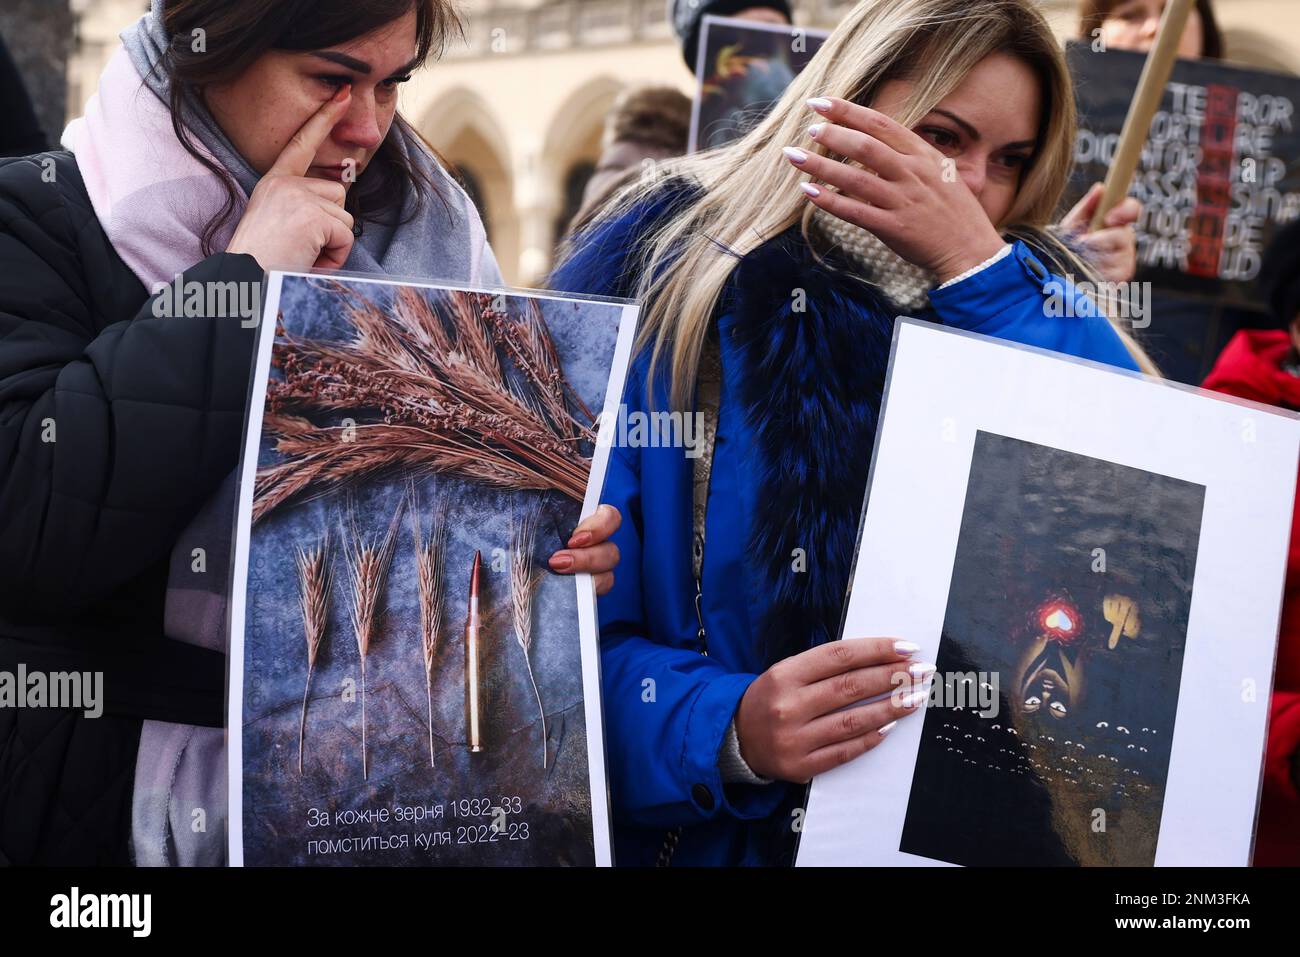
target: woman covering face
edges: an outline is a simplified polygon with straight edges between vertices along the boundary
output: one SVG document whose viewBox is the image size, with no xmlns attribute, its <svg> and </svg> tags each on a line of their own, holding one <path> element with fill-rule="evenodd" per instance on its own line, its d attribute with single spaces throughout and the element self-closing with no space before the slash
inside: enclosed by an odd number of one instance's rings
<svg viewBox="0 0 1300 957">
<path fill-rule="evenodd" d="M 727 147 L 664 163 L 580 225 L 552 285 L 586 293 L 642 297 L 640 348 L 625 399 L 629 410 L 671 408 L 712 420 L 717 436 L 699 448 L 615 448 L 604 497 L 629 519 L 616 535 L 624 570 L 601 606 L 604 692 L 618 860 L 632 863 L 736 864 L 788 862 L 806 781 L 881 744 L 896 721 L 915 713 L 934 665 L 915 659 L 918 636 L 838 638 L 895 317 L 903 314 L 1132 369 L 1154 370 L 1140 348 L 1072 284 L 1094 274 L 1069 244 L 1048 229 L 1070 172 L 1075 120 L 1071 83 L 1054 37 L 1031 0 L 865 0 L 849 13 L 768 116 L 744 138 Z"/>
<path fill-rule="evenodd" d="M 234 472 L 239 456 L 258 315 L 201 314 L 169 319 L 165 301 L 174 279 L 241 290 L 237 302 L 257 301 L 264 270 L 328 267 L 492 286 L 503 284 L 478 214 L 460 187 L 397 111 L 398 89 L 460 27 L 451 6 L 442 0 L 154 0 L 151 12 L 127 31 L 84 116 L 68 130 L 71 150 L 0 161 L 0 568 L 0 669 L 102 673 L 103 715 L 0 708 L 0 860 L 32 864 L 215 864 L 224 861 L 224 600 L 234 513 Z M 599 589 L 608 589 L 617 554 L 605 540 L 619 517 L 606 508 L 582 526 L 551 564 L 557 572 L 593 571 Z M 206 831 L 190 827 L 193 808 L 206 809 Z"/>
</svg>

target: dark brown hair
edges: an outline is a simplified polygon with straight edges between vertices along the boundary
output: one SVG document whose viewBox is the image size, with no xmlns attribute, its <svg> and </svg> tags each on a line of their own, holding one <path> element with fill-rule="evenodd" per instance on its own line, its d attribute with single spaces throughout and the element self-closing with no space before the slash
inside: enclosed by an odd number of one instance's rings
<svg viewBox="0 0 1300 957">
<path fill-rule="evenodd" d="M 416 11 L 417 66 L 440 55 L 450 35 L 463 35 L 463 27 L 450 0 L 166 0 L 163 13 L 164 27 L 171 41 L 160 66 L 171 84 L 170 110 L 173 128 L 185 149 L 222 180 L 227 196 L 223 209 L 206 225 L 202 237 L 204 253 L 210 255 L 215 234 L 236 210 L 240 189 L 229 172 L 201 152 L 183 121 L 185 106 L 200 103 L 204 85 L 228 82 L 239 76 L 267 51 L 276 50 L 307 52 L 344 44 Z M 402 152 L 397 138 L 406 134 L 420 142 L 423 138 L 398 114 L 363 175 L 348 194 L 347 208 L 358 220 L 392 223 L 410 220 L 431 197 L 439 195 L 435 182 Z M 195 51 L 191 42 L 196 30 L 203 30 L 203 51 Z M 414 199 L 407 217 L 401 215 L 408 196 Z"/>
<path fill-rule="evenodd" d="M 1223 58 L 1223 41 L 1210 0 L 1196 0 L 1195 7 L 1200 16 L 1202 28 L 1202 58 L 1218 60 Z M 1092 37 L 1092 31 L 1100 26 L 1124 0 L 1084 0 L 1080 5 L 1080 37 L 1086 39 Z"/>
</svg>

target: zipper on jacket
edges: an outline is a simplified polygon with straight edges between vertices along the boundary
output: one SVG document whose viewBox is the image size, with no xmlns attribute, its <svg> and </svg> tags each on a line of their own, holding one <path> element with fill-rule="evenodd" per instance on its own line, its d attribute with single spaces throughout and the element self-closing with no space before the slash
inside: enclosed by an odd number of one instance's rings
<svg viewBox="0 0 1300 957">
<path fill-rule="evenodd" d="M 700 579 L 697 577 L 695 581 L 696 587 L 696 593 L 694 602 L 698 625 L 697 637 L 700 646 L 699 651 L 701 654 L 707 656 L 707 647 L 705 631 L 702 615 L 702 592 Z"/>
</svg>

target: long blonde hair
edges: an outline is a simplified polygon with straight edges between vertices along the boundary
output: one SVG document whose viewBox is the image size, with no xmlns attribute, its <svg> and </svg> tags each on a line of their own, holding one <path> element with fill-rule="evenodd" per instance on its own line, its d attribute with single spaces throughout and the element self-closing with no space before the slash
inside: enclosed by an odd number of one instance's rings
<svg viewBox="0 0 1300 957">
<path fill-rule="evenodd" d="M 650 382 L 660 361 L 671 357 L 670 401 L 673 408 L 687 409 L 693 392 L 703 344 L 720 295 L 740 258 L 798 222 L 810 246 L 809 223 L 815 209 L 797 187 L 804 174 L 781 156 L 780 147 L 801 141 L 813 117 L 804 102 L 813 96 L 834 96 L 870 106 L 882 84 L 895 79 L 910 79 L 914 85 L 903 114 L 894 118 L 906 127 L 914 125 L 960 84 L 969 71 L 986 56 L 1000 51 L 1025 61 L 1042 79 L 1043 101 L 1038 147 L 1000 232 L 1029 242 L 1053 270 L 1096 282 L 1095 272 L 1047 229 L 1071 172 L 1076 126 L 1074 95 L 1067 66 L 1051 30 L 1031 0 L 864 0 L 851 10 L 762 121 L 738 141 L 716 149 L 660 163 L 653 173 L 623 187 L 599 212 L 599 218 L 618 215 L 650 198 L 668 177 L 681 177 L 702 187 L 691 201 L 676 206 L 645 239 L 636 296 L 644 304 L 637 348 L 652 347 Z M 1132 336 L 1108 317 L 1139 366 L 1154 375 L 1159 372 Z M 822 145 L 809 142 L 803 148 L 829 155 Z"/>
</svg>

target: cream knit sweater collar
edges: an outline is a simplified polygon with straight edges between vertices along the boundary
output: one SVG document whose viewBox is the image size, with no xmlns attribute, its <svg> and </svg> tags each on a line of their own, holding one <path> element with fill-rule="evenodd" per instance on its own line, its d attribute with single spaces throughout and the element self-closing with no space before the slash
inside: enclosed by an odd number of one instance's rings
<svg viewBox="0 0 1300 957">
<path fill-rule="evenodd" d="M 878 288 L 894 302 L 910 311 L 921 311 L 929 307 L 929 291 L 938 284 L 933 274 L 901 258 L 872 233 L 867 230 L 849 223 L 818 208 L 813 213 L 810 229 L 827 245 L 862 269 L 862 278 Z"/>
</svg>

